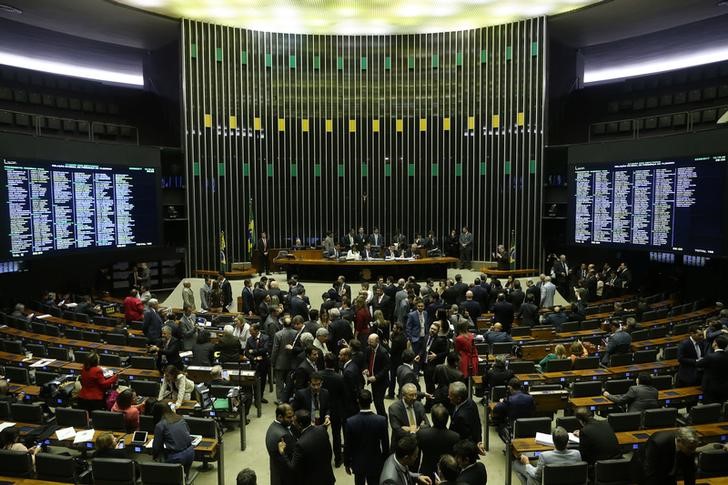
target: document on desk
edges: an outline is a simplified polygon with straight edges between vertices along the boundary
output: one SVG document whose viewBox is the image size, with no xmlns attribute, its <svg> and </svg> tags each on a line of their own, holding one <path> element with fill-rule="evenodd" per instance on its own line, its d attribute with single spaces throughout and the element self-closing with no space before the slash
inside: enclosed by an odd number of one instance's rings
<svg viewBox="0 0 728 485">
<path fill-rule="evenodd" d="M 190 351 L 184 351 L 179 353 L 179 357 L 181 358 L 190 357 L 194 354 L 193 353 L 190 349 Z"/>
<path fill-rule="evenodd" d="M 3 422 L 5 423 L 0 423 L 0 432 L 8 428 L 14 427 L 17 424 L 13 422 Z"/>
<path fill-rule="evenodd" d="M 39 315 L 35 316 L 35 318 L 42 319 L 46 319 L 51 317 L 53 315 L 47 314 L 41 314 L 43 315 Z"/>
<path fill-rule="evenodd" d="M 552 435 L 544 433 L 537 432 L 535 438 L 536 443 L 544 445 L 553 446 L 553 442 Z M 572 433 L 568 433 L 569 437 L 569 443 L 575 444 L 579 444 L 579 438 Z"/>
<path fill-rule="evenodd" d="M 79 431 L 75 436 L 73 443 L 76 444 L 93 441 L 95 432 L 94 428 L 87 430 Z"/>
<path fill-rule="evenodd" d="M 62 441 L 71 439 L 76 437 L 76 433 L 74 427 L 67 427 L 56 430 L 55 434 L 58 440 Z"/>
<path fill-rule="evenodd" d="M 45 367 L 49 365 L 54 362 L 55 362 L 55 359 L 42 359 L 30 365 L 31 368 L 40 368 Z"/>
</svg>

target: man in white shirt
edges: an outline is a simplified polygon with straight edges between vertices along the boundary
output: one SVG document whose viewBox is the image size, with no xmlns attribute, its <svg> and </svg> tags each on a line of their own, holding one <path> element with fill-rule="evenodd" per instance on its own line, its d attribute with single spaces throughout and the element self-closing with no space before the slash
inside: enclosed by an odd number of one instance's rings
<svg viewBox="0 0 728 485">
<path fill-rule="evenodd" d="M 574 464 L 582 460 L 579 450 L 571 449 L 567 449 L 569 439 L 568 432 L 562 427 L 556 427 L 552 434 L 554 450 L 544 452 L 539 455 L 537 466 L 531 465 L 528 457 L 523 455 L 513 462 L 513 470 L 521 481 L 522 485 L 540 485 L 542 481 L 543 470 L 545 465 L 562 464 Z"/>
</svg>

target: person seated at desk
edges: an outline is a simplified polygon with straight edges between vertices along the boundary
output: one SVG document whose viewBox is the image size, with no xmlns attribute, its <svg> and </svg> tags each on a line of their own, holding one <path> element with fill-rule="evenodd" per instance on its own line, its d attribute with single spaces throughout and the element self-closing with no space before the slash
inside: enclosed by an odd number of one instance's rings
<svg viewBox="0 0 728 485">
<path fill-rule="evenodd" d="M 563 359 L 569 358 L 569 354 L 563 344 L 557 344 L 554 348 L 554 352 L 548 354 L 538 363 L 543 372 L 548 372 L 548 362 L 552 360 Z"/>
<path fill-rule="evenodd" d="M 157 402 L 152 410 L 155 424 L 152 448 L 152 455 L 155 460 L 161 460 L 167 463 L 178 463 L 183 465 L 187 476 L 195 455 L 192 440 L 187 422 L 172 410 L 168 402 Z"/>
<path fill-rule="evenodd" d="M 223 368 L 219 365 L 214 365 L 210 371 L 210 380 L 204 384 L 209 388 L 212 386 L 234 386 L 236 385 L 224 376 Z M 238 398 L 230 398 L 230 412 L 236 412 L 241 402 L 242 402 L 245 408 L 246 424 L 249 424 L 250 421 L 247 417 L 249 414 L 252 403 L 252 396 L 248 393 L 240 392 Z"/>
<path fill-rule="evenodd" d="M 99 316 L 101 315 L 101 309 L 99 305 L 94 303 L 90 296 L 82 296 L 75 309 L 73 310 L 77 313 L 84 314 L 90 317 Z"/>
<path fill-rule="evenodd" d="M 398 250 L 396 245 L 392 244 L 385 250 L 384 255 L 385 259 L 390 259 L 397 258 L 401 256 L 401 252 Z"/>
<path fill-rule="evenodd" d="M 110 431 L 100 434 L 95 440 L 95 450 L 93 458 L 112 459 L 129 459 L 130 457 L 124 449 L 117 449 L 119 442 Z"/>
<path fill-rule="evenodd" d="M 574 414 L 581 426 L 581 429 L 574 430 L 574 434 L 579 437 L 579 450 L 581 454 L 582 460 L 593 466 L 596 461 L 619 458 L 622 458 L 622 456 L 618 440 L 612 428 L 606 420 L 599 420 L 595 419 L 593 414 L 587 407 L 580 407 L 576 409 Z"/>
<path fill-rule="evenodd" d="M 329 259 L 337 259 L 342 256 L 341 246 L 339 244 L 335 244 L 329 249 L 324 249 L 323 253 L 324 257 L 328 258 Z"/>
<path fill-rule="evenodd" d="M 170 365 L 165 370 L 163 379 L 158 396 L 158 400 L 166 399 L 172 401 L 176 408 L 182 405 L 183 401 L 190 400 L 195 387 L 194 382 L 187 378 L 177 367 Z"/>
<path fill-rule="evenodd" d="M 489 390 L 491 390 L 497 386 L 506 386 L 514 376 L 512 370 L 508 369 L 506 365 L 506 355 L 498 355 L 492 367 L 489 369 L 484 377 L 484 382 Z"/>
<path fill-rule="evenodd" d="M 350 261 L 357 261 L 361 260 L 361 255 L 357 247 L 356 246 L 352 246 L 347 252 L 345 260 Z"/>
<path fill-rule="evenodd" d="M 296 237 L 292 246 L 292 249 L 295 250 L 300 249 L 304 249 L 305 247 L 302 241 L 299 237 Z"/>
<path fill-rule="evenodd" d="M 582 460 L 579 450 L 567 449 L 569 438 L 568 432 L 563 427 L 557 426 L 552 433 L 552 437 L 554 450 L 544 452 L 539 455 L 537 466 L 531 465 L 529 459 L 526 455 L 520 455 L 519 459 L 513 461 L 513 470 L 520 480 L 523 485 L 540 485 L 542 482 L 543 470 L 546 465 L 567 465 L 574 464 Z"/>
<path fill-rule="evenodd" d="M 631 351 L 632 337 L 621 324 L 621 320 L 612 320 L 610 323 L 610 327 L 613 333 L 608 337 L 606 346 L 602 360 L 602 365 L 608 365 L 609 360 L 612 355 L 628 353 Z"/>
<path fill-rule="evenodd" d="M 412 244 L 409 248 L 404 250 L 402 256 L 402 257 L 406 258 L 417 259 L 419 258 L 419 252 L 418 245 L 416 244 Z"/>
<path fill-rule="evenodd" d="M 376 257 L 374 252 L 370 243 L 366 243 L 363 249 L 360 254 L 361 258 L 361 259 L 366 260 L 373 259 Z"/>
<path fill-rule="evenodd" d="M 236 363 L 239 361 L 242 349 L 238 338 L 234 334 L 234 327 L 228 324 L 224 327 L 222 336 L 220 336 L 216 345 L 215 346 L 215 350 L 220 352 L 219 360 L 221 363 L 230 362 Z"/>
<path fill-rule="evenodd" d="M 30 453 L 32 458 L 33 464 L 35 464 L 35 457 L 42 449 L 39 445 L 28 449 L 24 444 L 20 443 L 20 432 L 19 427 L 13 426 L 3 430 L 0 434 L 0 449 L 5 450 Z"/>
<path fill-rule="evenodd" d="M 210 332 L 206 330 L 199 330 L 196 341 L 192 348 L 193 355 L 190 361 L 190 365 L 199 366 L 211 366 L 214 359 L 215 345 L 210 342 Z"/>
<path fill-rule="evenodd" d="M 566 312 L 562 311 L 562 307 L 558 305 L 553 307 L 553 312 L 546 315 L 542 318 L 542 325 L 552 326 L 557 333 L 561 332 L 561 328 L 562 324 L 568 321 L 569 317 Z"/>
<path fill-rule="evenodd" d="M 639 374 L 636 381 L 636 385 L 630 387 L 627 393 L 622 395 L 613 395 L 604 390 L 603 396 L 618 405 L 628 404 L 627 412 L 641 412 L 648 409 L 654 409 L 660 407 L 658 401 L 658 390 L 652 386 L 652 376 L 648 373 L 644 372 Z"/>
<path fill-rule="evenodd" d="M 136 405 L 137 397 L 135 392 L 130 388 L 121 392 L 117 397 L 116 401 L 110 410 L 113 412 L 119 412 L 123 413 L 127 432 L 139 430 L 140 424 L 140 415 L 144 410 L 146 402 L 146 398 Z"/>
<path fill-rule="evenodd" d="M 503 330 L 502 323 L 497 322 L 492 325 L 488 331 L 483 334 L 484 340 L 486 343 L 491 344 L 498 342 L 512 342 L 513 340 L 511 336 Z"/>
<path fill-rule="evenodd" d="M 93 350 L 86 358 L 80 377 L 81 385 L 81 389 L 77 398 L 78 407 L 89 412 L 96 410 L 106 410 L 105 392 L 117 383 L 118 379 L 118 374 L 114 374 L 107 378 L 104 375 L 104 370 L 99 365 L 99 355 Z"/>
<path fill-rule="evenodd" d="M 527 394 L 522 391 L 522 384 L 520 380 L 514 377 L 508 383 L 508 396 L 500 400 L 495 406 L 492 413 L 494 423 L 502 440 L 506 443 L 510 441 L 510 433 L 509 426 L 515 419 L 532 417 L 535 411 L 535 402 L 533 397 Z"/>
<path fill-rule="evenodd" d="M 568 358 L 572 361 L 572 366 L 576 359 L 585 358 L 589 356 L 588 352 L 581 342 L 577 340 L 572 343 L 570 347 L 570 354 Z"/>
</svg>

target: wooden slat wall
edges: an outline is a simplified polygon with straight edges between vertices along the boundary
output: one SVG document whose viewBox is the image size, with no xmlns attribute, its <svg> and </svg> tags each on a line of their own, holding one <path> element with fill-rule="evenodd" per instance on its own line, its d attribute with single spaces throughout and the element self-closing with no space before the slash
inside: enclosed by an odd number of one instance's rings
<svg viewBox="0 0 728 485">
<path fill-rule="evenodd" d="M 225 230 L 228 261 L 247 261 L 248 200 L 252 198 L 257 230 L 266 229 L 275 246 L 289 246 L 291 237 L 318 238 L 329 228 L 338 239 L 350 227 L 363 225 L 368 233 L 376 225 L 387 239 L 399 227 L 409 238 L 432 229 L 441 242 L 450 229 L 469 225 L 475 236 L 474 259 L 487 259 L 498 243 L 516 244 L 518 267 L 538 267 L 542 257 L 540 215 L 542 204 L 542 172 L 545 89 L 545 17 L 505 25 L 457 32 L 388 36 L 334 36 L 267 33 L 183 20 L 184 135 L 188 174 L 189 247 L 188 269 L 219 267 L 219 233 Z"/>
</svg>

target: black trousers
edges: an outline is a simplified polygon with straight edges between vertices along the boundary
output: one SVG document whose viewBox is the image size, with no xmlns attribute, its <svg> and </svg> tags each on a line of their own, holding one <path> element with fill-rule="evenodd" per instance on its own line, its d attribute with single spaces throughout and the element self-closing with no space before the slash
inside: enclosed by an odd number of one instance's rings
<svg viewBox="0 0 728 485">
<path fill-rule="evenodd" d="M 385 381 L 383 382 L 375 382 L 371 384 L 371 390 L 375 407 L 377 414 L 382 416 L 387 417 L 386 410 L 384 404 L 384 397 L 387 390 L 387 382 Z"/>
<path fill-rule="evenodd" d="M 342 461 L 342 420 L 340 416 L 330 416 L 331 426 L 333 450 L 334 459 L 337 461 Z"/>
<path fill-rule="evenodd" d="M 269 265 L 268 256 L 261 253 L 259 253 L 260 268 L 259 271 L 260 274 L 267 273 L 269 272 Z"/>
<path fill-rule="evenodd" d="M 355 485 L 379 485 L 379 478 L 381 474 L 381 467 L 370 467 L 375 469 L 369 469 L 364 473 L 354 473 Z"/>
</svg>

